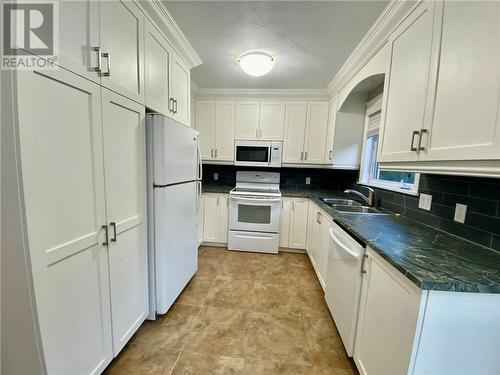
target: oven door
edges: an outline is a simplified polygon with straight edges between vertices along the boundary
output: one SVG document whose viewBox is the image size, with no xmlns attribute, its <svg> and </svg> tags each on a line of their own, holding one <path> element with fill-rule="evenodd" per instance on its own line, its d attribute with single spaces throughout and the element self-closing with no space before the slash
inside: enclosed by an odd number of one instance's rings
<svg viewBox="0 0 500 375">
<path fill-rule="evenodd" d="M 235 143 L 235 165 L 240 166 L 255 166 L 266 167 L 270 166 L 271 162 L 271 146 L 270 142 L 254 142 L 240 141 Z"/>
<path fill-rule="evenodd" d="M 275 233 L 279 231 L 281 207 L 281 198 L 268 198 L 248 196 L 236 196 L 230 195 L 229 218 L 229 230 Z"/>
</svg>

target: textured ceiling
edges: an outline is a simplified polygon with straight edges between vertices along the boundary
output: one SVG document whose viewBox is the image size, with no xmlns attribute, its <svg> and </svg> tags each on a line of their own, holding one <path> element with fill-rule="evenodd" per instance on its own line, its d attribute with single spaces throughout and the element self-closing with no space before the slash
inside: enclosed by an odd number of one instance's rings
<svg viewBox="0 0 500 375">
<path fill-rule="evenodd" d="M 192 70 L 192 79 L 201 88 L 266 89 L 324 89 L 386 6 L 388 1 L 164 1 L 167 7 L 203 61 L 202 65 Z M 271 73 L 262 77 L 251 77 L 243 73 L 235 61 L 242 52 L 255 49 L 262 50 L 276 57 L 277 63 Z"/>
</svg>

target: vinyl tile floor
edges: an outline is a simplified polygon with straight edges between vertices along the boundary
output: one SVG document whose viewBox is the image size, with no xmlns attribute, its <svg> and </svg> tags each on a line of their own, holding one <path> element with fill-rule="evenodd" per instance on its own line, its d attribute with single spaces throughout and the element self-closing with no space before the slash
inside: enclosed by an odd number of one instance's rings
<svg viewBox="0 0 500 375">
<path fill-rule="evenodd" d="M 317 374 L 350 375 L 357 374 L 354 364 L 347 356 L 325 302 L 323 292 L 306 254 L 280 253 L 276 255 L 228 251 L 224 248 L 210 247 L 200 247 L 199 252 L 199 262 L 198 271 L 166 315 L 161 316 L 154 322 L 146 321 L 118 356 L 107 368 L 105 374 L 152 374 Z"/>
</svg>

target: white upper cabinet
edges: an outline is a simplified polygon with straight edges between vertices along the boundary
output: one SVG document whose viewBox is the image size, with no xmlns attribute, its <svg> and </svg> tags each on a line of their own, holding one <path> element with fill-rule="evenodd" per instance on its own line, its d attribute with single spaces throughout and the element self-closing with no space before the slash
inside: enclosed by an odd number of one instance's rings
<svg viewBox="0 0 500 375">
<path fill-rule="evenodd" d="M 285 117 L 285 101 L 262 101 L 260 104 L 260 123 L 259 138 L 266 140 L 283 140 L 283 136 Z"/>
<path fill-rule="evenodd" d="M 434 12 L 434 1 L 425 1 L 419 5 L 393 33 L 389 39 L 389 45 L 391 49 L 390 64 L 388 71 L 389 77 L 386 81 L 385 104 L 384 118 L 381 131 L 383 135 L 379 148 L 379 161 L 413 161 L 418 159 L 418 135 L 423 125 L 426 112 L 426 104 L 429 73 L 431 60 Z"/>
<path fill-rule="evenodd" d="M 231 161 L 234 159 L 234 128 L 235 106 L 233 101 L 196 100 L 196 128 L 200 135 L 200 144 L 201 156 L 203 160 L 208 160 Z"/>
<path fill-rule="evenodd" d="M 173 53 L 172 57 L 170 70 L 171 74 L 170 77 L 170 106 L 171 116 L 176 120 L 188 126 L 190 125 L 189 117 L 190 111 L 190 69 L 176 53 Z"/>
<path fill-rule="evenodd" d="M 303 158 L 303 152 L 306 127 L 307 101 L 292 101 L 286 102 L 285 123 L 283 152 L 282 163 L 301 163 Z"/>
<path fill-rule="evenodd" d="M 195 119 L 196 117 L 196 129 L 199 133 L 199 139 L 201 156 L 202 160 L 213 160 L 215 156 L 215 101 L 211 100 L 197 100 L 195 105 L 196 109 Z"/>
<path fill-rule="evenodd" d="M 140 103 L 144 103 L 145 98 L 144 89 L 144 15 L 135 3 L 128 1 L 111 0 L 100 2 L 100 33 L 102 53 L 102 84 L 106 87 Z"/>
<path fill-rule="evenodd" d="M 306 127 L 307 131 L 306 138 L 306 142 L 304 150 L 304 162 L 310 164 L 323 164 L 326 144 L 326 137 L 328 125 L 329 109 L 329 101 L 312 101 L 308 102 Z"/>
<path fill-rule="evenodd" d="M 235 106 L 235 139 L 258 139 L 259 135 L 260 101 L 236 101 Z"/>
<path fill-rule="evenodd" d="M 337 108 L 337 102 L 339 96 L 335 95 L 330 102 L 330 112 L 326 140 L 324 159 L 325 164 L 333 164 L 334 141 L 336 120 Z"/>
<path fill-rule="evenodd" d="M 170 45 L 167 41 L 151 22 L 147 21 L 145 27 L 145 84 L 146 106 L 160 113 L 167 115 L 169 114 L 169 97 L 170 61 L 172 57 L 172 49 Z"/>
<path fill-rule="evenodd" d="M 445 1 L 440 46 L 439 68 L 437 79 L 433 117 L 422 140 L 422 149 L 419 154 L 420 160 L 457 160 L 500 159 L 500 2 L 465 2 Z M 439 3 L 440 9 L 444 5 Z"/>
<path fill-rule="evenodd" d="M 222 161 L 234 161 L 234 129 L 235 107 L 234 101 L 216 101 L 215 119 L 216 123 L 215 132 L 215 159 Z"/>
<path fill-rule="evenodd" d="M 100 44 L 99 35 L 99 15 L 100 11 L 99 2 L 88 0 L 86 1 L 62 1 L 58 2 L 59 10 L 59 48 L 58 65 L 63 67 L 86 78 L 96 82 L 100 82 L 100 76 L 98 71 L 100 67 L 99 63 L 101 50 L 99 48 Z"/>
</svg>

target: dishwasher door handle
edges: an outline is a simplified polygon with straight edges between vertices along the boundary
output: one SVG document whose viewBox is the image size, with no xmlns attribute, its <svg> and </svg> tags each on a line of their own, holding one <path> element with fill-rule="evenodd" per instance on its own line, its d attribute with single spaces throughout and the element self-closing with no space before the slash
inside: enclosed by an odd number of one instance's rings
<svg viewBox="0 0 500 375">
<path fill-rule="evenodd" d="M 330 231 L 330 236 L 337 245 L 346 252 L 353 257 L 357 259 L 361 257 L 363 253 L 357 254 L 350 249 L 337 238 L 334 233 L 333 228 L 330 228 L 329 233 Z"/>
</svg>

